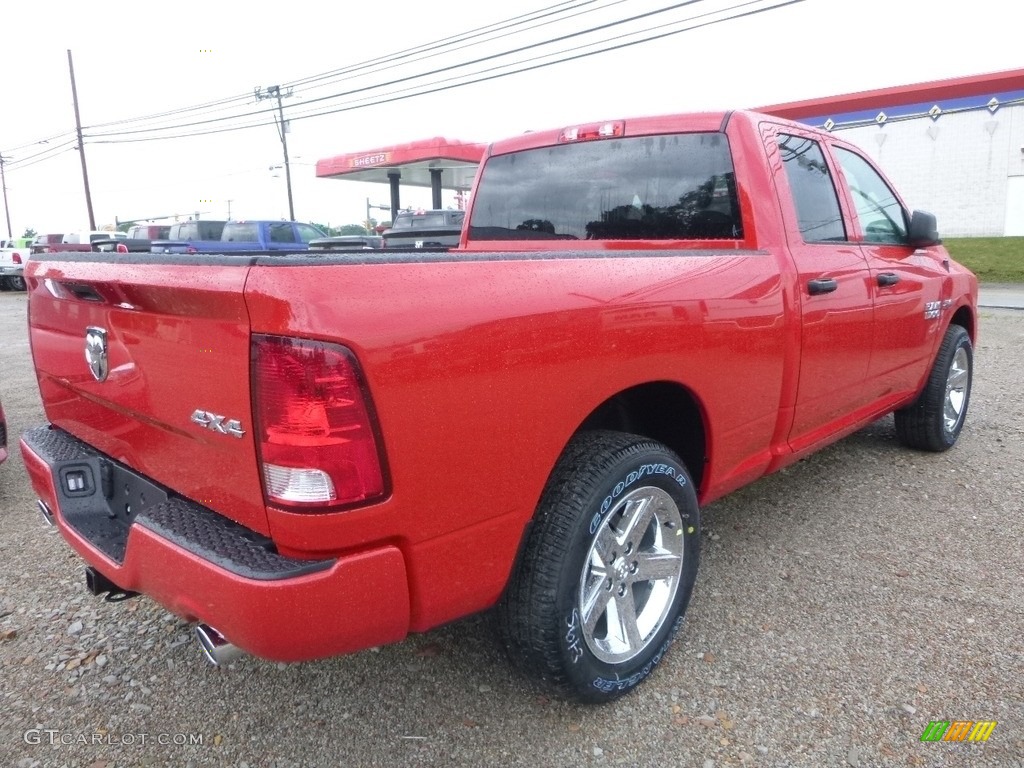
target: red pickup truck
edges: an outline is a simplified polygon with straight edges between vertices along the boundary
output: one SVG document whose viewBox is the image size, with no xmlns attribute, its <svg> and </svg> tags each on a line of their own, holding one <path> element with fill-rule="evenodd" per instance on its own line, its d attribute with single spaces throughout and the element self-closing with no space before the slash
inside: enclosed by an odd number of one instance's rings
<svg viewBox="0 0 1024 768">
<path fill-rule="evenodd" d="M 562 693 L 589 701 L 611 700 L 636 686 L 657 666 L 682 621 L 698 571 L 700 507 L 892 412 L 901 442 L 926 451 L 948 450 L 961 432 L 969 403 L 977 322 L 975 276 L 948 257 L 930 214 L 910 210 L 862 152 L 835 136 L 752 112 L 629 119 L 527 134 L 491 145 L 478 174 L 458 249 L 278 255 L 40 254 L 27 267 L 31 345 L 48 424 L 25 433 L 20 444 L 43 513 L 87 562 L 87 585 L 96 595 L 142 593 L 195 622 L 208 658 L 222 662 L 241 650 L 272 660 L 313 659 L 384 644 L 494 606 L 509 651 L 518 665 Z"/>
<path fill-rule="evenodd" d="M 46 235 L 37 237 L 31 249 L 32 254 L 67 252 L 91 252 L 94 248 L 93 244 L 100 241 L 122 241 L 127 239 L 126 233 L 97 230 L 87 230 L 87 231 L 67 233 L 62 235 Z"/>
</svg>

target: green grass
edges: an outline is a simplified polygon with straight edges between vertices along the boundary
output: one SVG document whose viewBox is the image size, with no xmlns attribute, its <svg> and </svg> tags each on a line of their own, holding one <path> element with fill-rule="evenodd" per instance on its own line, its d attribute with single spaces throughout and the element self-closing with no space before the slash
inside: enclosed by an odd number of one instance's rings
<svg viewBox="0 0 1024 768">
<path fill-rule="evenodd" d="M 982 283 L 1024 283 L 1024 237 L 972 237 L 968 238 L 944 238 L 943 243 L 953 258 L 973 271 Z"/>
</svg>

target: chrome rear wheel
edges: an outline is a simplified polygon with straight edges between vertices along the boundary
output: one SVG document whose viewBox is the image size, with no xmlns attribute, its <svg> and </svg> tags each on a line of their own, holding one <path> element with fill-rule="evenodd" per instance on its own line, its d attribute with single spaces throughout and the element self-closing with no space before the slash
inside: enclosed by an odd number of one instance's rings
<svg viewBox="0 0 1024 768">
<path fill-rule="evenodd" d="M 633 490 L 617 504 L 597 531 L 587 557 L 580 583 L 579 610 L 584 639 L 594 656 L 607 663 L 616 664 L 628 661 L 644 650 L 651 637 L 662 627 L 674 604 L 684 563 L 682 521 L 678 507 L 670 495 L 660 488 L 649 486 Z"/>
<path fill-rule="evenodd" d="M 499 625 L 511 658 L 520 667 L 559 693 L 587 702 L 606 702 L 625 694 L 641 683 L 659 665 L 681 623 L 695 583 L 699 562 L 700 518 L 695 489 L 682 460 L 664 445 L 640 436 L 612 431 L 581 432 L 566 447 L 548 481 L 523 548 L 498 611 Z"/>
</svg>

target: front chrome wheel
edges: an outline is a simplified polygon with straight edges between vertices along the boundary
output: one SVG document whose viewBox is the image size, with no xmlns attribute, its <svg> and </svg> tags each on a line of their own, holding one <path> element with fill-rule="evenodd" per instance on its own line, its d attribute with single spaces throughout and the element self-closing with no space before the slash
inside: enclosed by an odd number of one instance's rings
<svg viewBox="0 0 1024 768">
<path fill-rule="evenodd" d="M 962 346 L 957 348 L 949 369 L 945 389 L 943 414 L 945 430 L 949 433 L 955 432 L 963 415 L 968 391 L 970 375 L 970 363 L 967 350 Z"/>
<path fill-rule="evenodd" d="M 628 661 L 645 649 L 673 610 L 684 563 L 682 520 L 679 508 L 671 496 L 660 488 L 649 486 L 636 489 L 623 497 L 596 531 L 581 574 L 578 605 L 583 638 L 596 658 L 611 665 Z"/>
<path fill-rule="evenodd" d="M 895 412 L 895 426 L 900 442 L 912 448 L 930 451 L 946 451 L 955 444 L 964 425 L 969 407 L 973 368 L 973 349 L 970 335 L 964 326 L 950 325 L 946 331 L 923 389 L 912 404 Z"/>
</svg>

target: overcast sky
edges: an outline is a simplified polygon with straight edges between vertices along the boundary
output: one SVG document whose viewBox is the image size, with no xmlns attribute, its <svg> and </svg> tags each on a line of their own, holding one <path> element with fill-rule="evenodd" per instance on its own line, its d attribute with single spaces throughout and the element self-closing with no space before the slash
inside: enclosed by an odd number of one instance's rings
<svg viewBox="0 0 1024 768">
<path fill-rule="evenodd" d="M 288 207 L 280 141 L 273 124 L 201 136 L 132 142 L 124 140 L 183 134 L 271 120 L 267 113 L 217 122 L 205 121 L 267 109 L 271 102 L 256 102 L 252 89 L 349 69 L 344 73 L 295 87 L 284 114 L 293 118 L 289 137 L 296 219 L 338 225 L 362 221 L 366 202 L 388 204 L 388 187 L 314 177 L 317 159 L 435 136 L 486 142 L 526 131 L 618 117 L 746 107 L 1019 68 L 1021 37 L 1017 16 L 1000 0 L 947 1 L 909 0 L 808 0 L 573 61 L 445 91 L 303 119 L 294 118 L 442 86 L 649 37 L 778 4 L 785 0 L 603 0 L 464 2 L 317 3 L 299 0 L 279 4 L 98 2 L 6 4 L 3 61 L 0 72 L 4 119 L 0 124 L 0 149 L 5 157 L 9 206 L 13 231 L 67 232 L 88 225 L 80 161 L 76 151 L 67 48 L 73 55 L 96 223 L 199 211 L 206 218 L 236 218 L 287 218 Z M 458 65 L 672 6 L 673 10 L 463 67 Z M 490 31 L 459 43 L 461 50 L 430 48 L 402 61 L 381 59 L 493 25 Z M 402 204 L 429 207 L 430 191 L 405 187 Z M 180 111 L 234 97 L 235 102 L 201 110 Z M 158 125 L 172 130 L 129 134 Z M 168 112 L 160 121 L 138 119 Z"/>
</svg>

